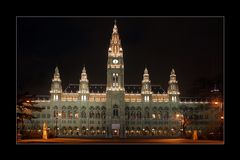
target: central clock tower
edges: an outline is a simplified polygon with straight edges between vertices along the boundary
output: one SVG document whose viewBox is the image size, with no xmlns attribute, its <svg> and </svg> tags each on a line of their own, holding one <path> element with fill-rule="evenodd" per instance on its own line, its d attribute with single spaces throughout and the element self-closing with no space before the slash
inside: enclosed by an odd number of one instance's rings
<svg viewBox="0 0 240 160">
<path fill-rule="evenodd" d="M 123 137 L 125 132 L 124 123 L 124 107 L 125 109 L 124 96 L 125 91 L 124 86 L 124 69 L 123 52 L 117 26 L 116 23 L 116 19 L 115 22 L 113 29 L 112 36 L 110 41 L 110 45 L 108 51 L 107 72 L 107 85 L 106 89 L 107 103 L 106 101 L 107 113 L 106 120 L 108 133 L 108 137 L 110 138 L 114 136 L 119 137 Z"/>
</svg>

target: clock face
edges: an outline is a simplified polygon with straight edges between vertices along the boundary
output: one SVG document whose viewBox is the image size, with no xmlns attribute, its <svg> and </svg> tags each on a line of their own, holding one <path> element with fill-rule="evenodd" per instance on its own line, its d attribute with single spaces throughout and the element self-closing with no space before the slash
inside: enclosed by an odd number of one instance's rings
<svg viewBox="0 0 240 160">
<path fill-rule="evenodd" d="M 117 58 L 116 60 L 115 58 L 113 61 L 114 64 L 117 64 L 118 62 Z"/>
</svg>

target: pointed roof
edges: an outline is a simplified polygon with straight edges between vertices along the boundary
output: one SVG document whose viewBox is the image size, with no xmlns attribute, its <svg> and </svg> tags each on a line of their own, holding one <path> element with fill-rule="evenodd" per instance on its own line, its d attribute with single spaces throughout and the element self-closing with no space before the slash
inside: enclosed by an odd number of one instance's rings
<svg viewBox="0 0 240 160">
<path fill-rule="evenodd" d="M 82 72 L 82 73 L 86 73 L 86 70 L 84 65 Z"/>
<path fill-rule="evenodd" d="M 58 74 L 59 72 L 59 70 L 57 66 L 56 66 L 55 70 L 55 74 Z"/>
<path fill-rule="evenodd" d="M 55 70 L 55 72 L 53 76 L 53 80 L 51 81 L 59 81 L 60 82 L 61 81 L 58 67 L 56 65 Z"/>
<path fill-rule="evenodd" d="M 144 74 L 148 74 L 148 72 L 147 68 L 145 68 L 144 73 Z"/>
<path fill-rule="evenodd" d="M 118 27 L 117 29 L 116 18 L 114 21 L 113 33 L 118 33 Z"/>
<path fill-rule="evenodd" d="M 80 83 L 84 81 L 87 82 L 88 82 L 87 75 L 85 67 L 85 64 L 82 70 L 80 81 Z"/>
<path fill-rule="evenodd" d="M 171 74 L 175 74 L 175 70 L 173 68 L 171 71 Z"/>
</svg>

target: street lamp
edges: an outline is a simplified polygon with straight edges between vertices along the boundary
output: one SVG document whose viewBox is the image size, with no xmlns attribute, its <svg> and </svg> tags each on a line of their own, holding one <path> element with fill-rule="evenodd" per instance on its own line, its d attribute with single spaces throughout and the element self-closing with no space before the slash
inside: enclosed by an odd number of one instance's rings
<svg viewBox="0 0 240 160">
<path fill-rule="evenodd" d="M 61 123 L 61 119 L 60 118 L 60 123 L 59 133 L 60 135 Z M 60 113 L 62 112 L 58 113 L 58 117 L 62 118 L 61 117 L 62 114 Z"/>
<path fill-rule="evenodd" d="M 56 132 L 55 130 L 56 136 L 58 135 L 58 131 L 59 129 L 57 125 L 58 119 L 59 116 L 60 118 L 61 114 L 62 113 L 58 113 L 56 117 Z"/>
<path fill-rule="evenodd" d="M 86 131 L 87 137 L 88 135 L 88 129 L 87 127 Z"/>
<path fill-rule="evenodd" d="M 56 137 L 58 133 L 57 132 L 57 126 L 58 116 L 56 114 L 56 124 L 55 131 L 55 135 Z"/>
<path fill-rule="evenodd" d="M 178 119 L 180 115 L 178 114 L 176 114 L 176 116 Z"/>
</svg>

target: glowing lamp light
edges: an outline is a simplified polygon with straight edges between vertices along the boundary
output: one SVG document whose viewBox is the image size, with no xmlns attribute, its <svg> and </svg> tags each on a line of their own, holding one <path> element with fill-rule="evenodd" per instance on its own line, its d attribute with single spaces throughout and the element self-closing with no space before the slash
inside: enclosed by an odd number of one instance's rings
<svg viewBox="0 0 240 160">
<path fill-rule="evenodd" d="M 219 104 L 217 103 L 219 102 L 214 102 L 215 105 Z"/>
<path fill-rule="evenodd" d="M 155 118 L 156 117 L 155 114 L 152 114 L 152 118 Z"/>
</svg>

